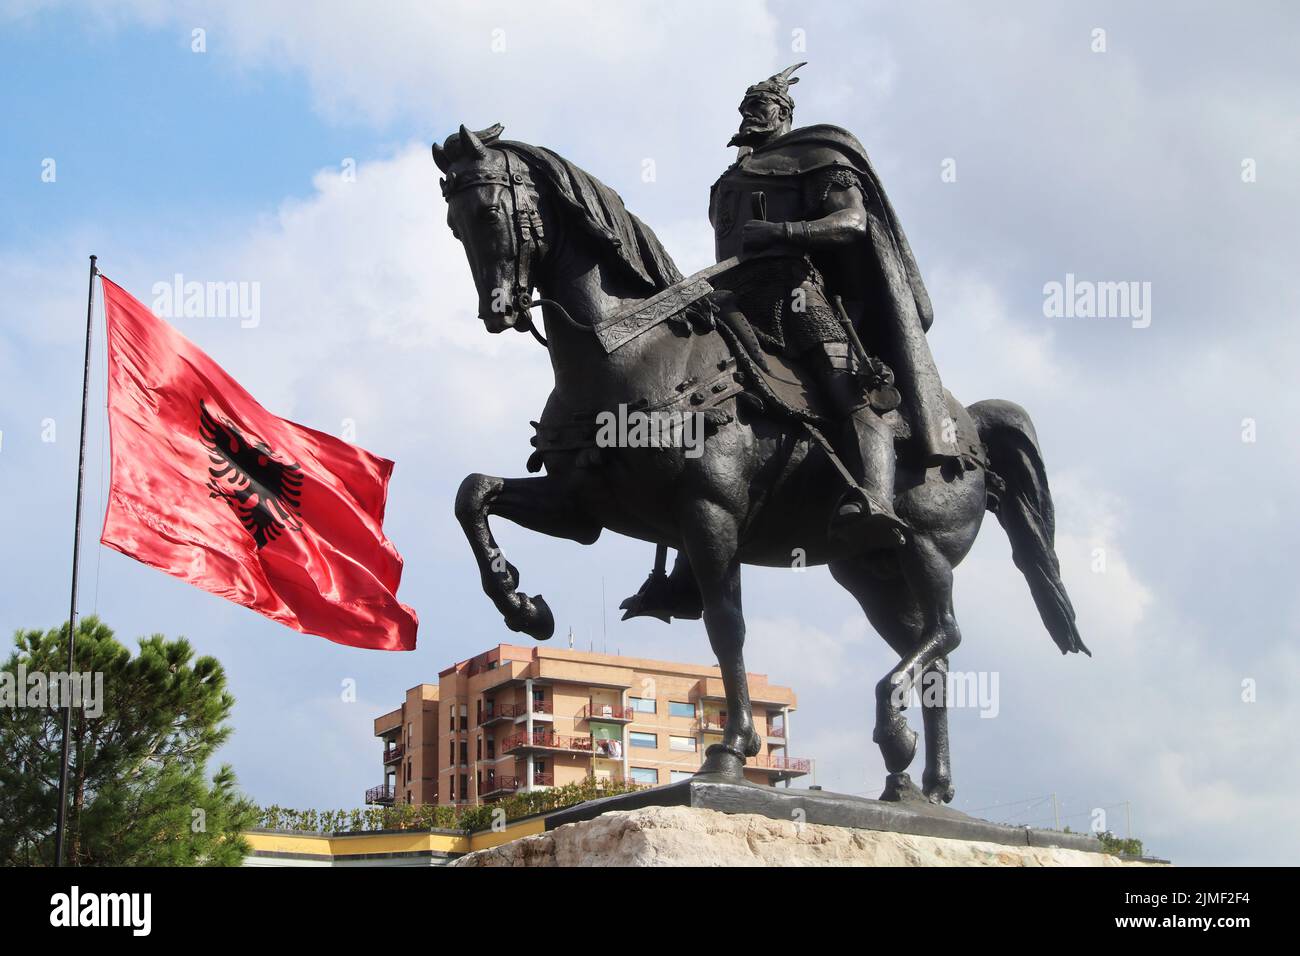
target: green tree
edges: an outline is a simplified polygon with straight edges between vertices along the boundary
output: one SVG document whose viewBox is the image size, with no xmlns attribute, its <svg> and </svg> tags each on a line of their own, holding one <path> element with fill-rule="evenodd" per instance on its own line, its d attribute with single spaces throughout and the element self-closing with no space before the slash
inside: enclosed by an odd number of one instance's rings
<svg viewBox="0 0 1300 956">
<path fill-rule="evenodd" d="M 248 849 L 240 831 L 256 824 L 258 809 L 238 792 L 233 771 L 226 764 L 209 780 L 207 761 L 232 732 L 226 723 L 234 704 L 221 665 L 212 657 L 197 657 L 184 637 L 170 642 L 161 634 L 142 639 L 134 657 L 96 617 L 79 621 L 76 645 L 76 672 L 102 676 L 101 713 L 93 717 L 85 706 L 73 709 L 65 860 L 74 865 L 238 865 Z M 49 865 L 53 863 L 63 709 L 32 701 L 30 692 L 14 706 L 0 707 L 0 865 Z M 67 670 L 67 625 L 47 631 L 19 631 L 15 636 L 16 649 L 0 669 L 11 675 L 9 686 L 18 690 L 17 674 L 60 674 Z"/>
</svg>

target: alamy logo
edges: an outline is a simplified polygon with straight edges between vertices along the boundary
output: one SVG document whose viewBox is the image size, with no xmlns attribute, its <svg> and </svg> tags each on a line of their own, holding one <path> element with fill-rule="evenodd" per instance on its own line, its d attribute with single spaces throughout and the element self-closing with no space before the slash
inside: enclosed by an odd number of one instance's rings
<svg viewBox="0 0 1300 956">
<path fill-rule="evenodd" d="M 1073 273 L 1067 273 L 1064 282 L 1050 281 L 1043 286 L 1043 315 L 1049 318 L 1117 318 L 1130 319 L 1132 328 L 1147 328 L 1151 323 L 1151 281 L 1115 281 L 1101 282 L 1077 279 Z"/>
<path fill-rule="evenodd" d="M 130 927 L 134 936 L 148 936 L 151 931 L 151 893 L 81 893 L 78 886 L 73 885 L 68 893 L 56 893 L 51 898 L 50 925 L 56 927 L 70 928 L 83 927 Z"/>
<path fill-rule="evenodd" d="M 925 672 L 920 680 L 909 687 L 906 683 L 897 684 L 891 696 L 894 706 L 900 709 L 906 704 L 910 706 L 941 706 L 951 709 L 969 708 L 977 710 L 981 718 L 996 718 L 1000 712 L 998 672 L 947 672 L 934 670 Z"/>
<path fill-rule="evenodd" d="M 25 663 L 20 662 L 14 672 L 0 670 L 0 707 L 12 709 L 23 708 L 45 708 L 60 709 L 68 707 L 82 710 L 85 716 L 93 719 L 102 716 L 104 699 L 103 688 L 104 676 L 102 672 L 71 673 L 34 671 L 29 673 Z"/>
<path fill-rule="evenodd" d="M 185 280 L 182 274 L 176 273 L 172 282 L 155 282 L 150 290 L 154 297 L 151 308 L 154 314 L 165 319 L 182 318 L 238 318 L 242 328 L 256 328 L 260 323 L 260 283 L 255 281 L 202 282 Z"/>
<path fill-rule="evenodd" d="M 698 458 L 703 454 L 704 434 L 704 417 L 700 412 L 630 410 L 626 404 L 620 404 L 616 411 L 602 411 L 596 415 L 597 430 L 596 445 L 603 448 L 684 448 L 686 458 Z"/>
</svg>

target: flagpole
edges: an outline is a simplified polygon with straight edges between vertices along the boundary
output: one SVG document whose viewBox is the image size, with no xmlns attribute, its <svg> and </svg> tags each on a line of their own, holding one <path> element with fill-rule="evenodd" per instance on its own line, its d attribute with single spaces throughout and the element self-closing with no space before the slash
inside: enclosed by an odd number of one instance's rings
<svg viewBox="0 0 1300 956">
<path fill-rule="evenodd" d="M 75 643 L 77 604 L 79 554 L 85 462 L 89 380 L 90 374 L 93 321 L 94 283 L 97 273 L 97 256 L 91 254 L 89 277 L 84 358 L 77 487 L 76 494 L 67 659 L 67 674 L 75 673 Z M 69 699 L 65 703 L 62 736 L 60 782 L 56 832 L 55 866 L 64 866 L 64 851 L 72 714 L 73 701 Z"/>
</svg>

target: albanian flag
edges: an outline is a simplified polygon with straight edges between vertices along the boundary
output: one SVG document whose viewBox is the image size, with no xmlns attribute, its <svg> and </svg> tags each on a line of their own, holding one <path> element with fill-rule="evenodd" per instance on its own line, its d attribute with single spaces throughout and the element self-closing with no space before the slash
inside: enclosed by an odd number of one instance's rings
<svg viewBox="0 0 1300 956">
<path fill-rule="evenodd" d="M 333 437 L 273 416 L 201 350 L 113 282 L 103 278 L 108 328 L 108 399 L 113 474 L 101 543 L 300 631 L 354 647 L 410 651 L 416 644 L 417 614 L 396 599 L 403 559 L 383 534 L 382 524 L 392 463 Z"/>
</svg>

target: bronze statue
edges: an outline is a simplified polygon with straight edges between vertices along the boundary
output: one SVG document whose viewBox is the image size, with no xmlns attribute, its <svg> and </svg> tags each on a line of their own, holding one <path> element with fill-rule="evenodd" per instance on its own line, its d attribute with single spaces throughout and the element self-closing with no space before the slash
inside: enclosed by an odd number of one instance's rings
<svg viewBox="0 0 1300 956">
<path fill-rule="evenodd" d="M 460 131 L 434 147 L 450 227 L 466 250 L 487 329 L 530 331 L 548 348 L 556 384 L 537 423 L 528 479 L 469 475 L 459 489 L 455 510 L 479 564 L 483 587 L 512 629 L 547 640 L 555 624 L 545 600 L 519 592 L 519 572 L 501 555 L 487 521 L 494 514 L 539 532 L 591 544 L 605 528 L 657 544 L 656 569 L 626 609 L 667 620 L 702 616 L 727 689 L 727 720 L 722 742 L 708 748 L 701 773 L 740 781 L 744 760 L 759 751 L 745 679 L 740 565 L 827 564 L 901 660 L 876 686 L 874 737 L 889 771 L 888 796 L 904 795 L 917 740 L 902 714 L 914 688 L 946 676 L 948 655 L 961 641 L 952 605 L 952 570 L 971 548 L 986 509 L 998 514 L 1048 630 L 1062 652 L 1085 651 L 1053 550 L 1054 518 L 1046 474 L 1029 416 L 1013 403 L 994 400 L 964 408 L 942 388 L 925 341 L 931 307 L 907 241 L 861 144 L 848 132 L 828 125 L 791 130 L 793 67 L 749 88 L 741 105 L 740 156 L 713 188 L 710 209 L 720 263 L 684 279 L 656 237 L 607 186 L 550 150 L 501 139 L 502 127 Z M 597 417 L 617 410 L 651 416 L 698 416 L 706 436 L 700 449 L 669 444 L 612 446 L 598 439 Z M 953 799 L 944 694 L 921 695 L 926 742 L 923 795 L 937 804 Z M 681 552 L 671 575 L 664 570 L 668 546 Z M 544 336 L 531 322 L 534 307 L 542 309 Z"/>
</svg>

